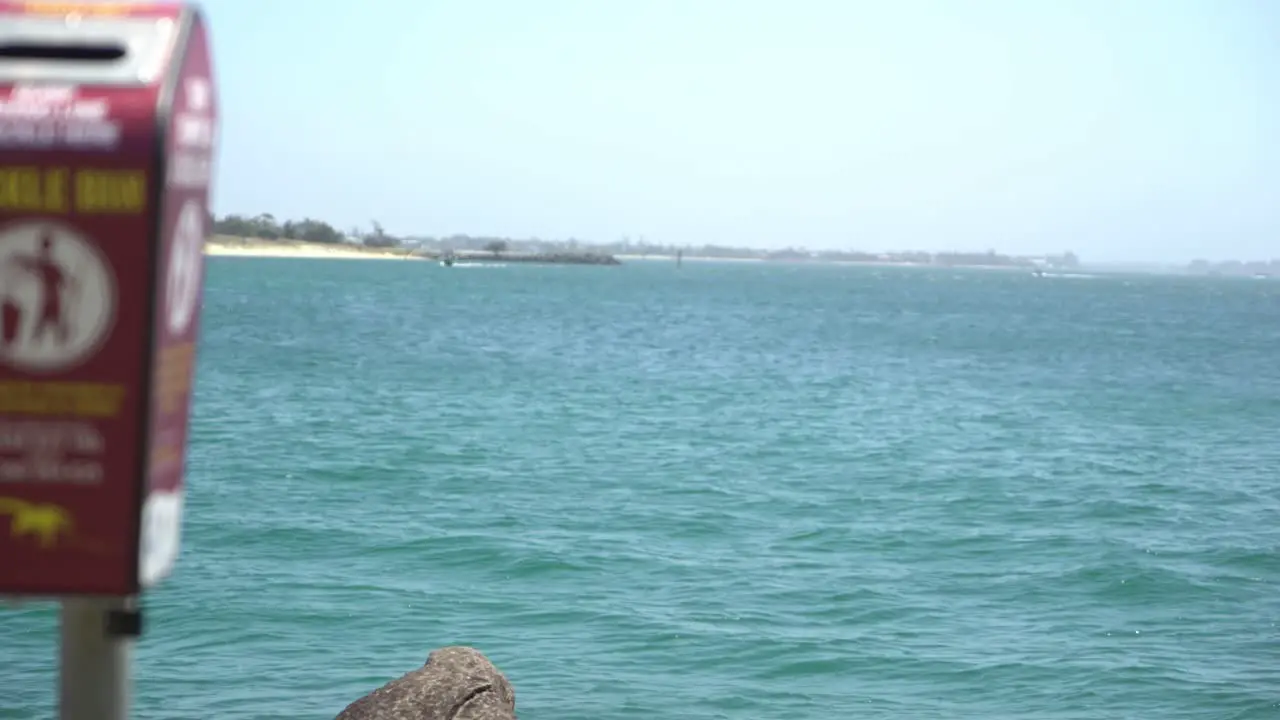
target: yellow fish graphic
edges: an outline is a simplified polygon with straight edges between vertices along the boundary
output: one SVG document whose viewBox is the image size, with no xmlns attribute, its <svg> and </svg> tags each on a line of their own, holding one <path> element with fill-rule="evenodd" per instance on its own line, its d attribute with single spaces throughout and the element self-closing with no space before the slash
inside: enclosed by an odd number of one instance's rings
<svg viewBox="0 0 1280 720">
<path fill-rule="evenodd" d="M 10 519 L 10 537 L 17 539 L 32 535 L 41 549 L 53 549 L 61 538 L 70 537 L 74 524 L 71 515 L 64 509 L 56 505 L 45 503 L 33 503 L 18 499 L 0 497 L 0 515 L 8 515 Z"/>
</svg>

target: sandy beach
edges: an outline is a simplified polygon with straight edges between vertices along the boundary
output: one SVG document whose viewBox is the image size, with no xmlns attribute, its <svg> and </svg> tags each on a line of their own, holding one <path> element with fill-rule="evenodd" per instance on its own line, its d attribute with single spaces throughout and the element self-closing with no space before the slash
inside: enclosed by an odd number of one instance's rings
<svg viewBox="0 0 1280 720">
<path fill-rule="evenodd" d="M 276 241 L 236 238 L 225 236 L 214 236 L 205 243 L 205 254 L 211 256 L 278 258 L 354 259 L 377 260 L 424 260 L 419 256 L 409 255 L 405 249 L 371 248 L 350 245 L 341 245 L 288 240 Z"/>
<path fill-rule="evenodd" d="M 370 248 L 344 244 L 340 245 L 289 240 L 278 241 L 241 238 L 217 235 L 211 238 L 205 243 L 205 254 L 211 256 L 274 258 L 356 259 L 393 260 L 422 260 L 427 258 L 411 255 L 404 249 Z M 635 255 L 625 254 L 613 256 L 622 261 L 668 262 L 674 264 L 678 259 L 673 255 Z M 691 262 L 759 262 L 760 258 L 733 258 L 685 256 L 683 260 Z"/>
<path fill-rule="evenodd" d="M 402 248 L 371 248 L 353 245 L 317 243 L 289 240 L 276 241 L 238 238 L 226 236 L 214 236 L 205 244 L 205 254 L 211 256 L 279 258 L 386 260 L 405 260 L 420 261 L 429 259 Z M 880 267 L 928 267 L 911 264 L 882 261 L 824 261 L 799 261 L 806 264 L 875 266 Z M 613 256 L 619 261 L 660 262 L 676 264 L 677 258 L 672 255 L 642 255 L 622 254 Z M 683 260 L 689 262 L 717 262 L 721 263 L 762 262 L 761 258 L 739 258 L 684 256 Z M 1014 266 L 962 266 L 972 269 L 1027 272 L 1029 268 Z M 492 260 L 491 256 L 475 251 L 466 256 L 470 260 Z"/>
</svg>

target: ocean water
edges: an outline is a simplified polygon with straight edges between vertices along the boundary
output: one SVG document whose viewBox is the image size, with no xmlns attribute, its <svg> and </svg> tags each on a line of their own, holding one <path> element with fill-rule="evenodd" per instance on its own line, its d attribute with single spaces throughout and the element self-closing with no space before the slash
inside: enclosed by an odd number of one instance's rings
<svg viewBox="0 0 1280 720">
<path fill-rule="evenodd" d="M 147 599 L 149 630 L 137 649 L 135 718 L 331 718 L 352 700 L 423 662 L 431 648 L 462 642 L 484 650 L 513 681 L 525 720 L 836 718 L 1031 720 L 1280 719 L 1280 282 L 1149 277 L 1041 278 L 1003 272 L 727 263 L 632 263 L 619 268 L 531 267 L 441 268 L 430 263 L 211 258 L 206 298 L 183 554 L 177 573 Z M 49 718 L 55 710 L 55 611 L 38 606 L 0 612 L 0 719 Z"/>
</svg>

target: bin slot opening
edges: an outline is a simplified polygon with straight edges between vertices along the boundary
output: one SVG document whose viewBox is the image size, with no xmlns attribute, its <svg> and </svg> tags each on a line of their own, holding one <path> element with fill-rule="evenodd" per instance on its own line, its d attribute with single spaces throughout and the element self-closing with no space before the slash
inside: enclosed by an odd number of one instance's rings
<svg viewBox="0 0 1280 720">
<path fill-rule="evenodd" d="M 52 43 L 21 41 L 0 42 L 0 62 L 13 60 L 24 61 L 41 60 L 46 61 L 110 63 L 126 56 L 126 48 L 119 44 L 107 42 L 99 43 L 84 42 L 66 43 Z"/>
</svg>

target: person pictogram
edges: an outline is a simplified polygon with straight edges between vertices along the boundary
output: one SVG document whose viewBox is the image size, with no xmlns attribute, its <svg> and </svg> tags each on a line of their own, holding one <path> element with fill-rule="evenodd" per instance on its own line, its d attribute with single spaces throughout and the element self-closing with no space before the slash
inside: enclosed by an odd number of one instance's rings
<svg viewBox="0 0 1280 720">
<path fill-rule="evenodd" d="M 53 372 L 76 366 L 91 357 L 108 336 L 114 324 L 116 299 L 115 279 L 109 262 L 92 240 L 66 225 L 51 221 L 10 225 L 0 230 L 0 362 L 12 367 L 35 372 Z"/>
<path fill-rule="evenodd" d="M 64 347 L 72 336 L 65 306 L 69 304 L 67 294 L 79 290 L 78 282 L 54 256 L 54 240 L 47 228 L 41 235 L 38 252 L 31 255 L 14 255 L 8 261 L 16 267 L 25 271 L 36 280 L 40 289 L 40 303 L 37 317 L 29 332 L 28 340 L 39 342 L 46 338 L 48 333 L 52 331 L 54 342 Z"/>
</svg>

